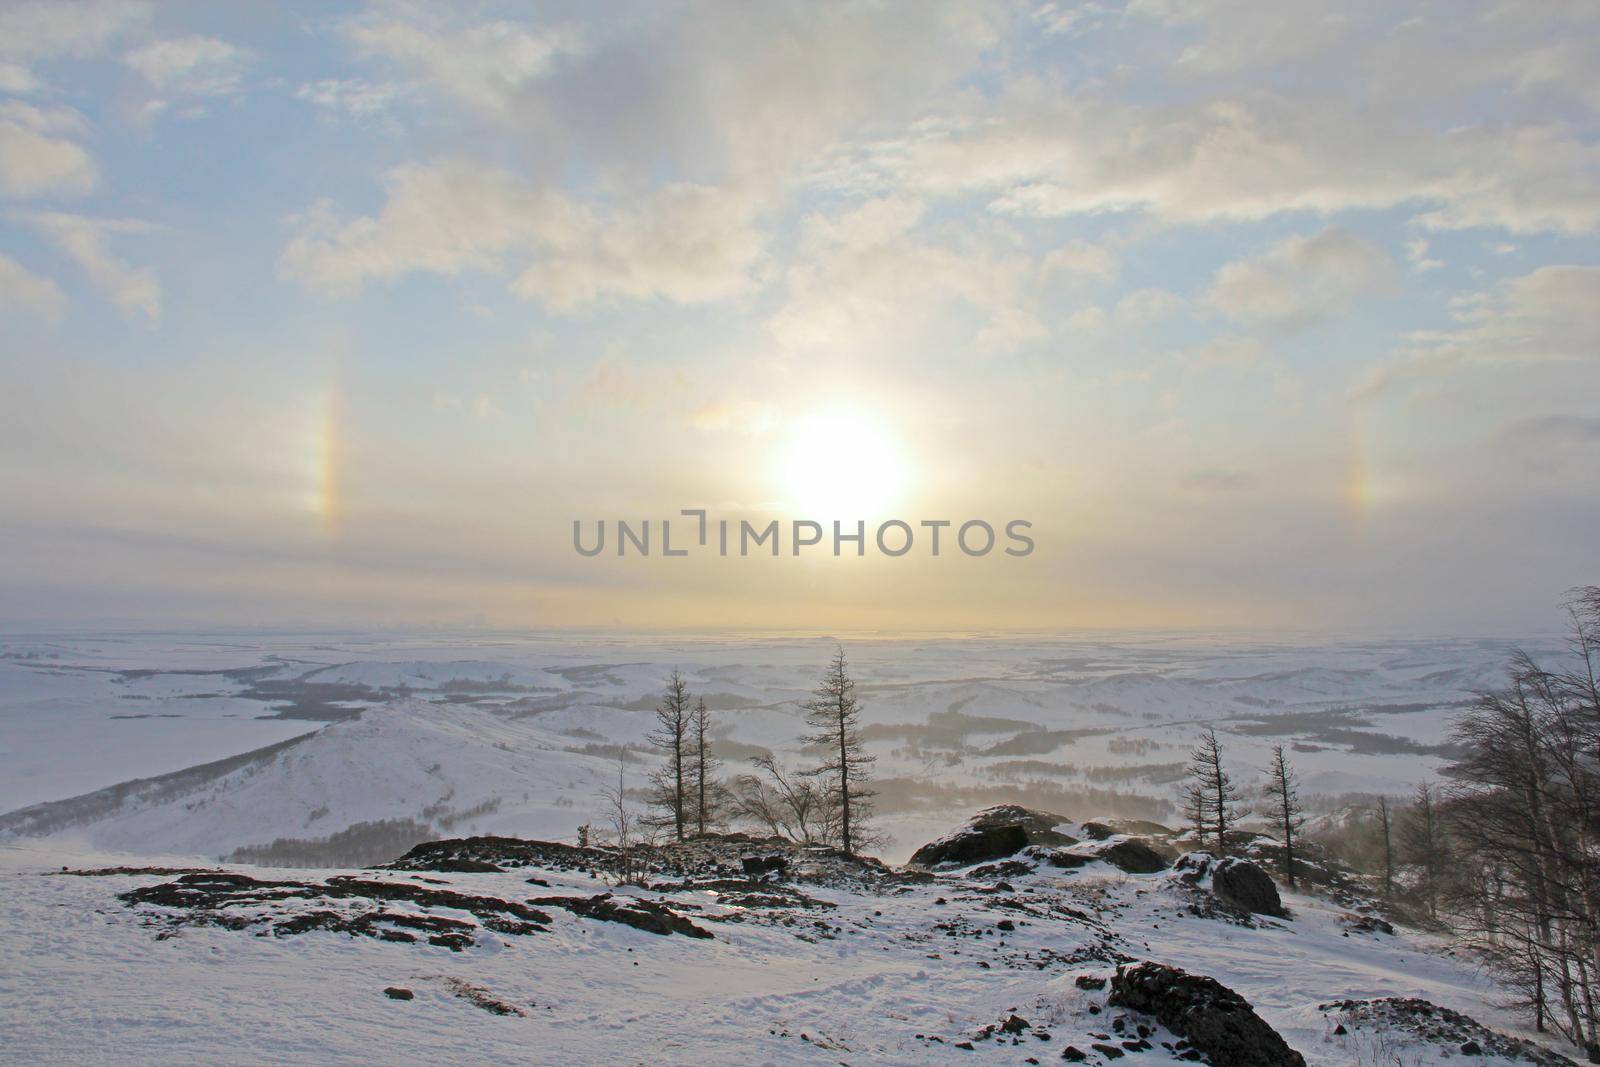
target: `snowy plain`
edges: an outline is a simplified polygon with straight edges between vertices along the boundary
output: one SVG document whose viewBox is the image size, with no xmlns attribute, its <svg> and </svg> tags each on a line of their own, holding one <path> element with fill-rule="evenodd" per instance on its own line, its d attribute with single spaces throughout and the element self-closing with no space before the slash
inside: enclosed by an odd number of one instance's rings
<svg viewBox="0 0 1600 1067">
<path fill-rule="evenodd" d="M 1099 863 L 1031 889 L 1079 900 L 1102 924 L 1040 923 L 1015 937 L 1010 957 L 984 939 L 958 953 L 932 953 L 930 920 L 947 895 L 957 912 L 983 912 L 970 886 L 933 886 L 871 899 L 835 893 L 833 937 L 803 939 L 764 922 L 723 924 L 708 942 L 660 937 L 559 914 L 549 934 L 485 940 L 461 953 L 315 931 L 295 938 L 255 937 L 219 927 L 162 937 L 114 894 L 152 878 L 59 876 L 62 866 L 224 864 L 262 878 L 324 877 L 374 861 L 332 853 L 315 872 L 273 865 L 344 835 L 373 847 L 372 827 L 398 825 L 396 833 L 441 838 L 481 833 L 574 842 L 581 824 L 601 821 L 601 790 L 615 783 L 620 753 L 630 788 L 641 788 L 652 709 L 670 670 L 682 672 L 715 713 L 717 748 L 728 774 L 771 751 L 793 766 L 806 762 L 801 705 L 835 645 L 834 637 L 485 634 L 33 635 L 0 638 L 0 1058 L 17 1062 L 530 1062 L 578 1063 L 964 1062 L 952 1044 L 1014 1009 L 1069 1032 L 1087 1032 L 1093 999 L 1073 982 L 1094 967 L 1018 965 L 1016 943 L 1058 961 L 1108 933 L 1128 956 L 1150 956 L 1218 978 L 1244 995 L 1313 1064 L 1437 1062 L 1431 1049 L 1367 1034 L 1336 1036 L 1320 1004 L 1338 998 L 1421 996 L 1514 1032 L 1519 1021 L 1470 962 L 1413 930 L 1393 938 L 1346 937 L 1339 910 L 1325 900 L 1290 895 L 1294 922 L 1238 927 L 1182 915 L 1166 875 L 1129 875 Z M 1198 732 L 1213 725 L 1247 786 L 1283 743 L 1314 806 L 1353 792 L 1404 793 L 1440 765 L 1451 715 L 1477 689 L 1497 684 L 1514 646 L 1555 656 L 1560 639 L 1299 640 L 1284 636 L 1077 634 L 843 639 L 859 686 L 880 795 L 885 860 L 895 862 L 992 802 L 1021 802 L 1083 820 L 1109 814 L 1175 823 L 1178 773 Z M 526 896 L 519 874 L 446 874 L 454 888 Z M 508 1018 L 482 1012 L 452 990 L 470 982 L 524 1008 Z M 549 889 L 593 893 L 610 887 L 577 873 Z M 389 1001 L 381 990 L 403 984 L 417 993 L 412 1002 Z M 1014 1063 L 1047 1050 L 990 1051 Z M 683 902 L 713 914 L 718 901 L 697 895 Z M 1159 1048 L 1128 1062 L 1168 1062 Z"/>
</svg>

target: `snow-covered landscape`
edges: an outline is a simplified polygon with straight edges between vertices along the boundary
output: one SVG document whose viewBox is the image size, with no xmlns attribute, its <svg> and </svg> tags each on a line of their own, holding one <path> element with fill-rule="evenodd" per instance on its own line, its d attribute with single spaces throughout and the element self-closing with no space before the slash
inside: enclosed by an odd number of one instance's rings
<svg viewBox="0 0 1600 1067">
<path fill-rule="evenodd" d="M 1186 634 L 846 638 L 874 772 L 884 865 L 769 841 L 752 825 L 681 849 L 659 845 L 642 885 L 619 885 L 605 847 L 579 849 L 579 826 L 599 826 L 620 766 L 639 790 L 658 759 L 647 742 L 664 681 L 675 668 L 712 709 L 714 749 L 731 775 L 761 753 L 802 761 L 805 701 L 836 640 L 750 635 L 697 639 L 564 635 L 120 635 L 7 637 L 0 649 L 1 819 L 0 1023 L 10 1059 L 226 1062 L 241 1041 L 319 1062 L 362 1062 L 378 1042 L 394 1060 L 701 1063 L 1041 1061 L 1080 1051 L 1087 1062 L 1180 1060 L 1195 1047 L 1145 1014 L 1108 1003 L 1117 965 L 1149 959 L 1222 982 L 1311 1064 L 1435 1063 L 1474 1041 L 1489 1062 L 1537 1062 L 1505 1042 L 1526 1034 L 1504 991 L 1439 936 L 1381 921 L 1385 910 L 1346 878 L 1283 896 L 1285 916 L 1253 915 L 1217 895 L 1178 858 L 1203 846 L 1180 836 L 1179 781 L 1199 731 L 1214 726 L 1246 791 L 1257 787 L 1274 744 L 1292 751 L 1312 817 L 1335 818 L 1352 795 L 1404 794 L 1440 764 L 1453 709 L 1501 679 L 1512 646 L 1552 655 L 1561 639 L 1319 642 Z M 985 862 L 906 863 L 914 851 L 992 805 L 1024 805 L 1061 824 Z M 583 903 L 607 894 L 711 935 L 654 932 Z M 492 845 L 395 862 L 421 842 L 478 836 L 549 842 L 549 846 Z M 1405 1000 L 1415 997 L 1477 1021 L 1430 1029 Z M 1162 856 L 1148 865 L 1103 850 L 1131 839 Z M 783 870 L 750 872 L 742 860 L 782 856 Z"/>
<path fill-rule="evenodd" d="M 279 840 L 317 840 L 382 820 L 409 820 L 435 834 L 502 833 L 574 841 L 578 825 L 598 818 L 598 792 L 614 777 L 619 750 L 644 759 L 655 706 L 674 668 L 711 707 L 716 749 L 731 770 L 764 752 L 799 757 L 805 701 L 835 644 L 832 638 L 752 637 L 694 640 L 504 636 L 120 637 L 8 638 L 0 645 L 0 805 L 0 832 L 70 841 L 92 848 L 224 857 Z M 1174 822 L 1183 765 L 1202 726 L 1216 724 L 1247 784 L 1277 743 L 1292 747 L 1307 797 L 1408 791 L 1438 765 L 1452 709 L 1501 681 L 1513 646 L 1550 656 L 1562 638 L 1318 643 L 1169 634 L 1020 639 L 978 636 L 847 640 L 860 694 L 891 862 L 988 802 L 1028 802 L 1083 819 L 1106 814 Z"/>
</svg>

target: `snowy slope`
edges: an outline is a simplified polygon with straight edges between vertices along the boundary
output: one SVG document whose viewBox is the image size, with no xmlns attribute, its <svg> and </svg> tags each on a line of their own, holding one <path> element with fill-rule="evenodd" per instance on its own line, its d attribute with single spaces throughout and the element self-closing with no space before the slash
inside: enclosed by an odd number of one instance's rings
<svg viewBox="0 0 1600 1067">
<path fill-rule="evenodd" d="M 510 719 L 474 707 L 401 700 L 369 708 L 357 716 L 213 775 L 188 776 L 128 792 L 107 810 L 83 800 L 15 813 L 0 821 L 0 830 L 71 838 L 94 848 L 222 857 L 246 846 L 267 844 L 279 838 L 311 839 L 327 836 L 359 823 L 406 819 L 431 827 L 555 837 L 571 835 L 580 820 L 571 807 L 577 799 L 586 805 L 617 774 L 614 762 L 568 750 L 573 742 L 523 720 Z M 86 809 L 86 818 L 72 818 L 78 808 Z"/>
<path fill-rule="evenodd" d="M 123 905 L 115 895 L 171 877 L 150 873 L 75 878 L 52 870 L 111 859 L 12 847 L 0 852 L 0 1042 L 17 1061 L 237 1062 L 240 1056 L 298 1063 L 362 1063 L 375 1055 L 400 1063 L 509 1061 L 586 1064 L 1021 1063 L 1057 1059 L 1062 1048 L 1132 1038 L 1101 990 L 1079 988 L 1077 977 L 1108 977 L 1117 958 L 1157 959 L 1214 977 L 1243 995 L 1312 1065 L 1441 1062 L 1455 1049 L 1402 1033 L 1357 1029 L 1341 1036 L 1322 1004 L 1343 998 L 1420 996 L 1506 1030 L 1516 1025 L 1472 967 L 1418 933 L 1348 935 L 1338 910 L 1310 896 L 1287 896 L 1293 918 L 1242 925 L 1188 913 L 1189 896 L 1171 872 L 1133 876 L 1096 863 L 1076 871 L 1012 872 L 1004 890 L 988 875 L 954 872 L 924 882 L 840 883 L 799 878 L 771 892 L 800 892 L 794 904 L 776 906 L 741 897 L 727 880 L 627 893 L 665 902 L 714 935 L 708 939 L 656 935 L 549 907 L 547 929 L 522 936 L 486 932 L 464 951 L 327 932 L 252 936 L 267 927 L 170 926 L 171 908 Z M 365 872 L 364 878 L 520 901 L 609 890 L 585 871 L 538 865 L 499 873 Z M 1149 1050 L 1127 1052 L 1121 1063 L 1173 1063 L 1172 1034 L 1155 1027 Z M 333 873 L 231 867 L 261 878 L 321 879 Z M 324 905 L 291 900 L 265 908 L 272 922 Z M 992 1027 L 1014 1013 L 1029 1023 L 1015 1040 Z M 471 920 L 470 912 L 434 907 L 427 914 Z M 414 993 L 408 1002 L 384 996 L 391 985 Z M 485 1011 L 483 1000 L 507 1005 L 509 1015 Z"/>
</svg>

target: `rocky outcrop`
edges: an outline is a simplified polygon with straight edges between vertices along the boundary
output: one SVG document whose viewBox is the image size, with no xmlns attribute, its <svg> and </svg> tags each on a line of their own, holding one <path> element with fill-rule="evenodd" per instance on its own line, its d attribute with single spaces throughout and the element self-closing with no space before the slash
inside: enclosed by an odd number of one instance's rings
<svg viewBox="0 0 1600 1067">
<path fill-rule="evenodd" d="M 1219 862 L 1212 870 L 1212 890 L 1218 898 L 1252 913 L 1286 918 L 1287 913 L 1283 906 L 1275 883 L 1260 867 L 1246 860 L 1228 858 Z"/>
<path fill-rule="evenodd" d="M 918 849 L 911 858 L 911 863 L 920 867 L 965 866 L 1011 856 L 1031 845 L 1059 846 L 1076 843 L 1074 838 L 1057 830 L 1058 825 L 1070 822 L 1066 817 L 1013 805 L 1001 805 L 980 811 L 961 828 Z"/>
<path fill-rule="evenodd" d="M 1174 870 L 1183 882 L 1203 888 L 1208 884 L 1215 899 L 1242 912 L 1279 917 L 1288 917 L 1274 882 L 1264 870 L 1250 861 L 1232 857 L 1219 860 L 1204 852 L 1191 852 L 1180 857 L 1174 865 Z"/>
<path fill-rule="evenodd" d="M 1281 1036 L 1259 1017 L 1244 998 L 1210 977 L 1190 974 L 1179 969 L 1152 962 L 1120 966 L 1113 980 L 1109 1004 L 1150 1015 L 1209 1059 L 1215 1067 L 1305 1067 L 1304 1057 L 1287 1045 Z"/>
<path fill-rule="evenodd" d="M 1100 858 L 1126 872 L 1139 874 L 1160 872 L 1168 867 L 1167 859 L 1149 844 L 1136 838 L 1125 838 L 1109 845 L 1100 852 Z"/>
<path fill-rule="evenodd" d="M 714 937 L 711 932 L 695 924 L 684 916 L 657 902 L 638 898 L 618 897 L 607 893 L 586 897 L 538 897 L 533 903 L 564 908 L 574 914 L 591 919 L 620 923 L 657 935 L 679 934 L 695 938 L 708 939 Z"/>
<path fill-rule="evenodd" d="M 1096 861 L 1102 861 L 1128 873 L 1141 874 L 1153 873 L 1168 869 L 1167 858 L 1145 841 L 1135 838 L 1121 838 L 1105 843 L 1077 847 L 1070 850 L 1054 850 L 1048 854 L 1047 861 L 1053 866 L 1065 869 L 1076 869 Z"/>
</svg>

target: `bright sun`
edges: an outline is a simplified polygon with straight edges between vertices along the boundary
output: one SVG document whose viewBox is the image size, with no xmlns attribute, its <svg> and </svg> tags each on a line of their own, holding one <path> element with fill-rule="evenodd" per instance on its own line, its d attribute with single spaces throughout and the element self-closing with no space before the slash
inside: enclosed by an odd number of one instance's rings
<svg viewBox="0 0 1600 1067">
<path fill-rule="evenodd" d="M 814 413 L 795 421 L 782 455 L 780 471 L 786 502 L 798 516 L 822 522 L 886 517 L 902 500 L 907 486 L 907 462 L 900 446 L 881 419 L 860 410 L 837 410 Z"/>
</svg>

